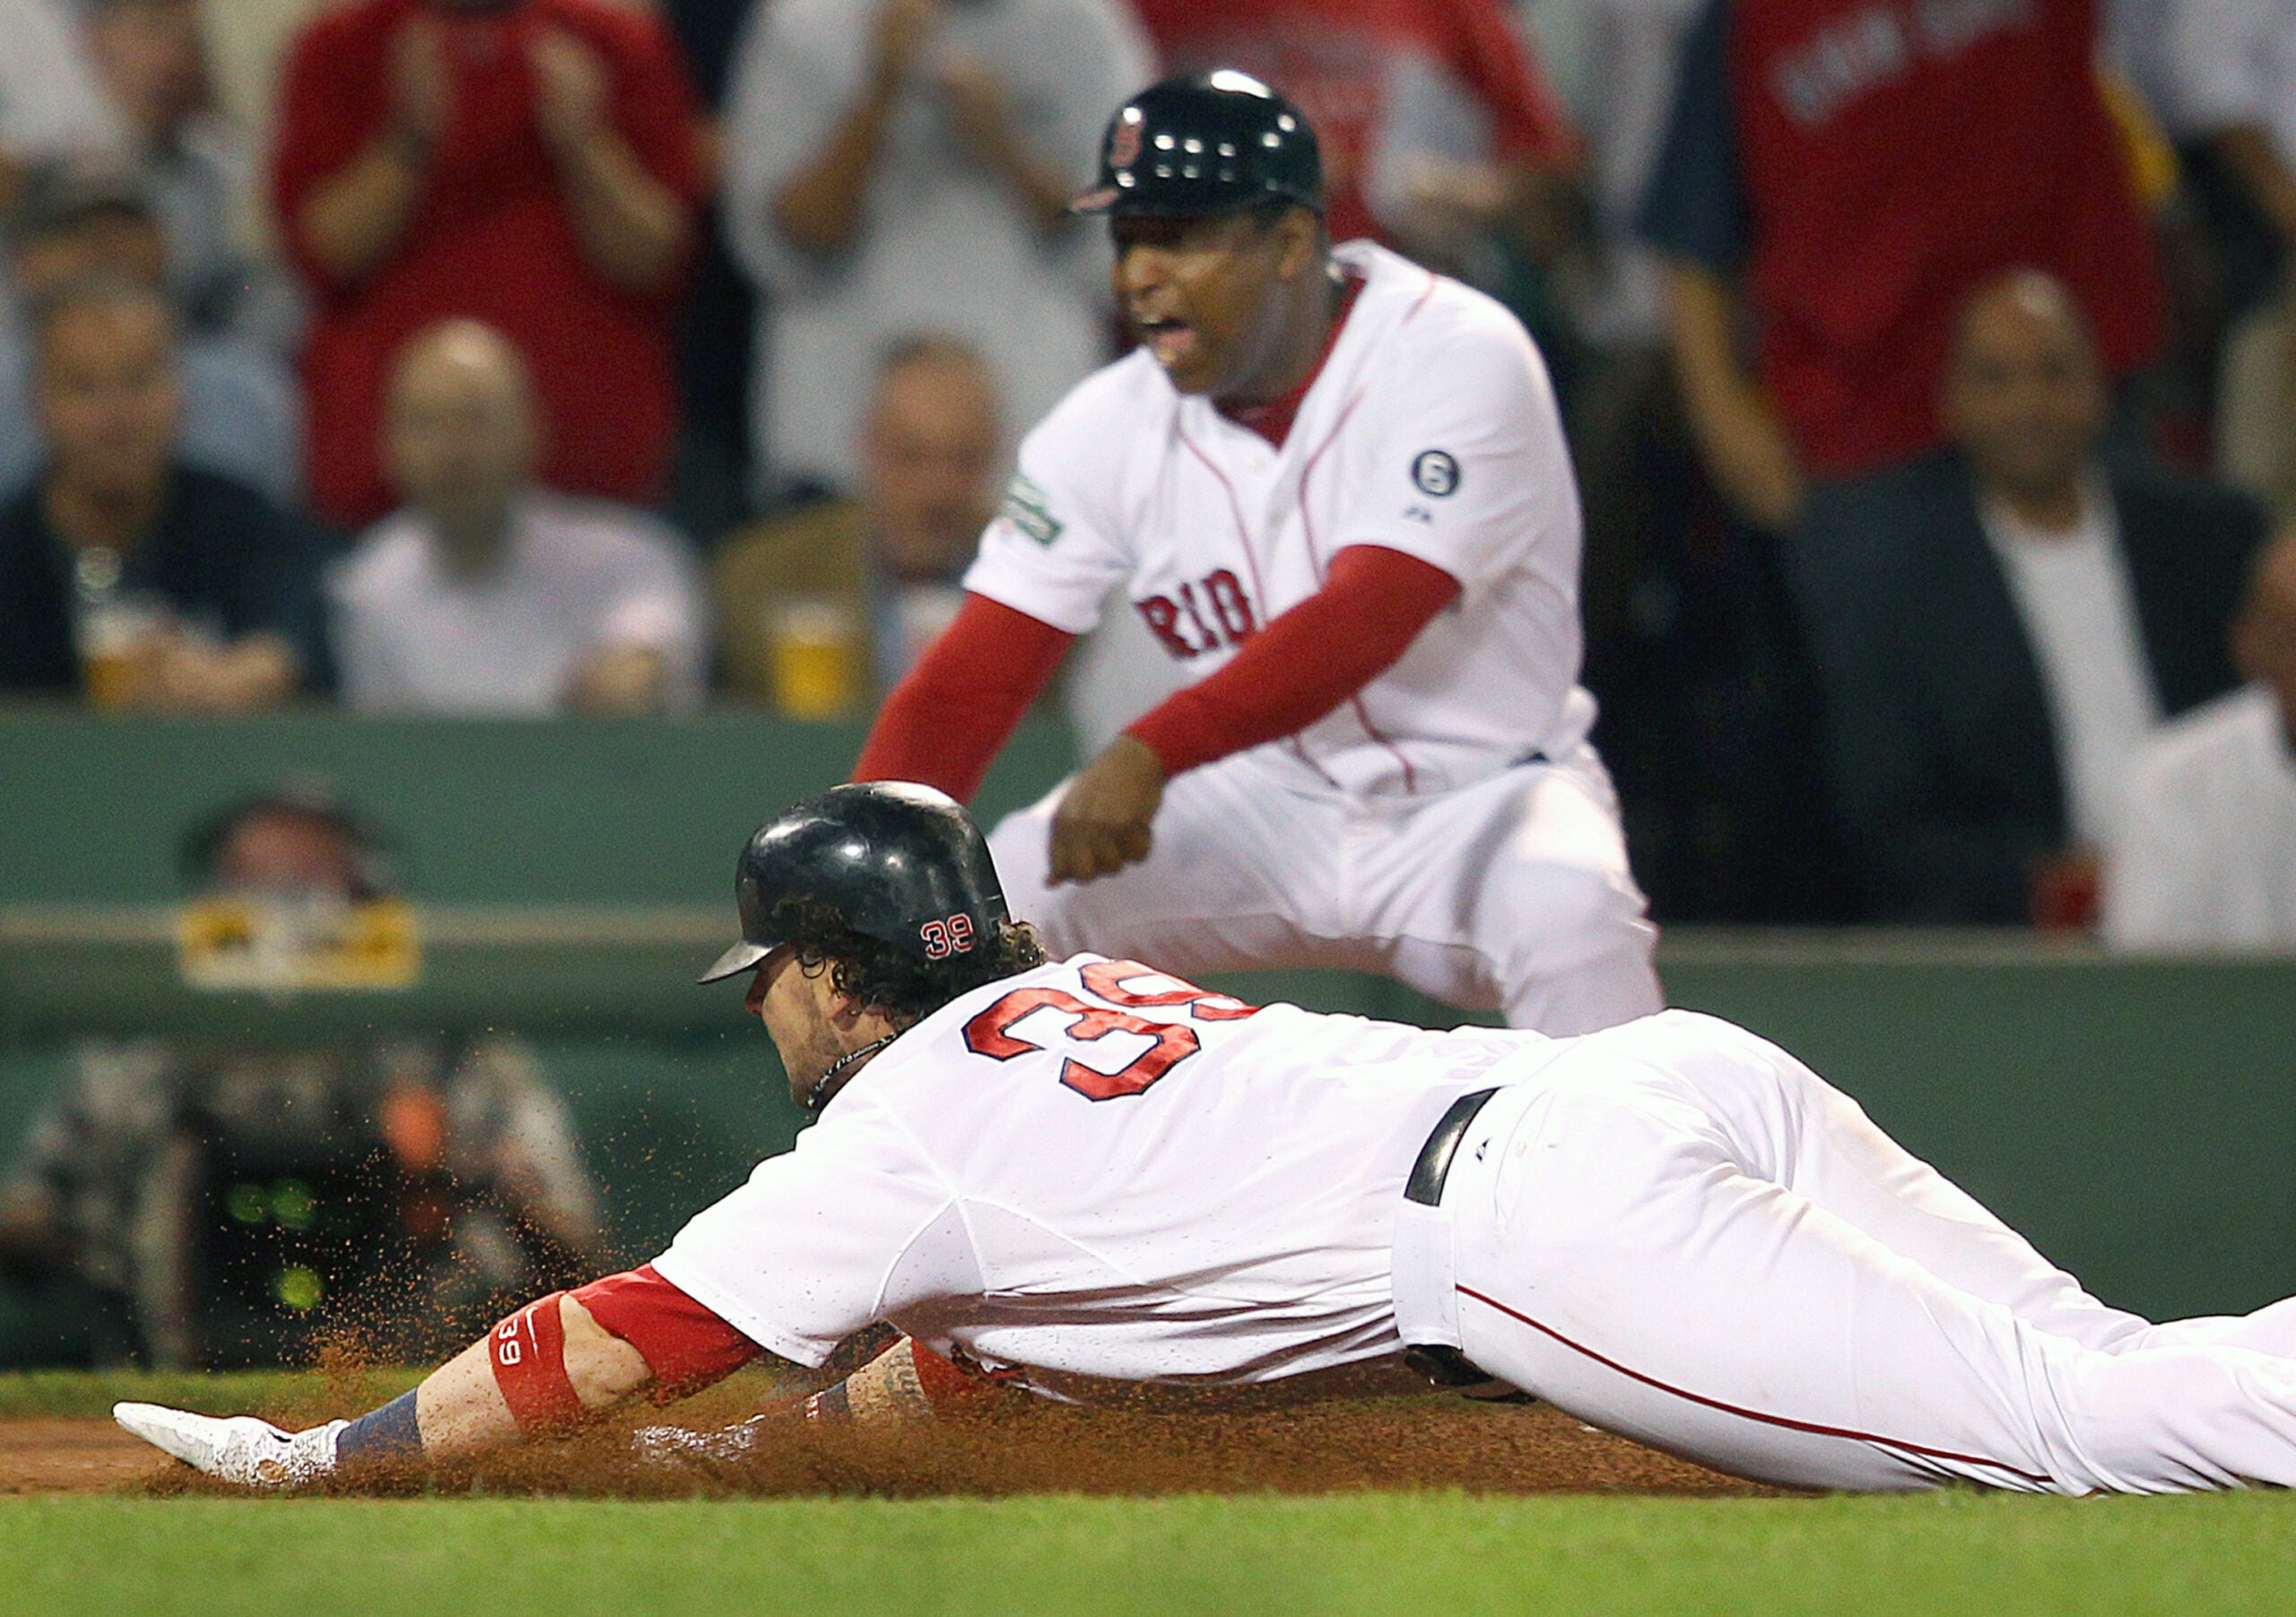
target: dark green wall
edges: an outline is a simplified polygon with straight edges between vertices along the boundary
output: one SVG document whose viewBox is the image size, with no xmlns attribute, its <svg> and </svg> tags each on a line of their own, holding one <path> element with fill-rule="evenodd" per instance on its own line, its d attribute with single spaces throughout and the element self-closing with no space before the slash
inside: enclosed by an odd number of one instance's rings
<svg viewBox="0 0 2296 1617">
<path fill-rule="evenodd" d="M 729 890 L 732 863 L 748 832 L 792 800 L 844 778 L 861 745 L 862 726 L 794 724 L 734 711 L 662 720 L 495 721 L 350 718 L 321 711 L 232 720 L 100 718 L 55 709 L 0 709 L 0 904 L 153 903 L 178 894 L 177 849 L 185 830 L 233 799 L 300 777 L 321 781 L 387 834 L 402 851 L 404 879 L 430 902 L 474 904 L 717 904 Z M 984 787 L 979 805 L 990 815 L 1030 801 L 1060 778 L 1072 756 L 1064 726 L 1041 717 L 1025 723 Z"/>
</svg>

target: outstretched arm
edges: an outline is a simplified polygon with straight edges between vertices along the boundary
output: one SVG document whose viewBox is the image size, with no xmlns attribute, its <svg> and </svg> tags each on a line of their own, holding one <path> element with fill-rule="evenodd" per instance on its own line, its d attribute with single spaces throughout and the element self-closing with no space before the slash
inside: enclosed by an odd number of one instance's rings
<svg viewBox="0 0 2296 1617">
<path fill-rule="evenodd" d="M 358 1419 L 290 1434 L 253 1418 L 220 1419 L 137 1403 L 115 1406 L 120 1424 L 204 1473 L 250 1486 L 290 1485 L 314 1481 L 347 1464 L 428 1462 L 479 1456 L 523 1440 L 578 1430 L 642 1391 L 674 1399 L 696 1392 L 761 1355 L 757 1346 L 647 1266 L 567 1292 L 553 1293 L 515 1312 L 409 1393 Z"/>
<path fill-rule="evenodd" d="M 519 1311 L 424 1379 L 412 1395 L 422 1456 L 435 1460 L 478 1456 L 515 1443 L 535 1430 L 571 1428 L 605 1413 L 653 1385 L 654 1373 L 636 1347 L 606 1331 L 574 1295 L 561 1292 Z M 544 1352 L 536 1339 L 553 1329 L 558 1336 L 558 1374 L 563 1380 L 562 1401 L 545 1360 L 520 1381 L 513 1365 L 507 1387 L 500 1361 L 506 1351 L 539 1356 Z M 537 1309 L 556 1316 L 545 1326 Z M 344 1458 L 357 1457 L 356 1439 Z"/>
</svg>

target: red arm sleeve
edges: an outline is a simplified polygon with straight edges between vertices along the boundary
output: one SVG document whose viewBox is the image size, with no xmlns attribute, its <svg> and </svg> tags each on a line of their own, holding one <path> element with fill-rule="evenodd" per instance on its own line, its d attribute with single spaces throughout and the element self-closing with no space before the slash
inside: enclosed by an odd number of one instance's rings
<svg viewBox="0 0 2296 1617">
<path fill-rule="evenodd" d="M 388 77 L 385 56 L 358 26 L 361 20 L 331 13 L 309 23 L 290 46 L 282 80 L 272 153 L 271 196 L 285 250 L 299 273 L 325 296 L 342 291 L 310 253 L 302 225 L 302 210 L 311 193 L 351 161 L 367 144 L 386 117 Z"/>
<path fill-rule="evenodd" d="M 599 1326 L 636 1349 L 656 1378 L 656 1400 L 665 1402 L 692 1394 L 734 1372 L 760 1354 L 757 1345 L 705 1307 L 660 1276 L 649 1264 L 633 1271 L 607 1277 L 573 1291 L 570 1295 L 587 1311 Z"/>
<path fill-rule="evenodd" d="M 957 616 L 883 704 L 853 771 L 854 780 L 909 780 L 934 787 L 967 802 L 1026 709 L 1050 679 L 1073 636 L 983 596 L 968 594 Z"/>
<path fill-rule="evenodd" d="M 1169 776 L 1293 733 L 1329 712 L 1398 660 L 1427 623 L 1459 596 L 1459 581 L 1440 569 L 1399 552 L 1368 544 L 1347 547 L 1335 557 L 1322 589 L 1270 621 L 1217 673 L 1176 693 L 1127 728 L 1156 753 Z"/>
</svg>

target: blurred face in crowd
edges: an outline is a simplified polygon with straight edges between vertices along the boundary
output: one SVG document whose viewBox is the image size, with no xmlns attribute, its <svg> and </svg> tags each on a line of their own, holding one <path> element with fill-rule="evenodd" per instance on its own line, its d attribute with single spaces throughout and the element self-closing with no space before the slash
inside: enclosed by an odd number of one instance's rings
<svg viewBox="0 0 2296 1617">
<path fill-rule="evenodd" d="M 146 141 L 159 141 L 170 134 L 205 100 L 205 75 L 196 0 L 103 0 L 91 14 L 87 33 L 91 52 L 102 81 L 130 126 Z"/>
<path fill-rule="evenodd" d="M 1945 378 L 1942 410 L 1948 432 L 1967 452 L 1981 484 L 2016 502 L 2059 499 L 2073 491 L 2103 433 L 2108 408 L 2107 388 L 2085 323 L 2069 291 L 2050 277 L 2027 271 L 1996 283 L 1973 298 L 1960 324 Z"/>
<path fill-rule="evenodd" d="M 322 894 L 349 899 L 361 884 L 358 853 L 346 829 L 326 816 L 281 805 L 257 808 L 244 815 L 227 832 L 218 851 L 213 882 L 217 891 L 283 894 Z"/>
<path fill-rule="evenodd" d="M 970 560 L 993 506 L 993 480 L 999 465 L 999 428 L 994 387 L 979 359 L 961 347 L 937 344 L 890 367 L 882 380 L 863 433 L 863 492 L 881 565 L 904 581 L 927 581 L 952 577 Z"/>
<path fill-rule="evenodd" d="M 181 407 L 171 317 L 158 296 L 135 296 L 130 291 L 72 301 L 50 311 L 39 335 L 35 387 L 38 413 L 49 442 L 55 476 L 72 487 L 101 499 L 146 495 L 164 482 L 177 434 Z"/>
<path fill-rule="evenodd" d="M 1280 396 L 1290 385 L 1301 298 L 1313 294 L 1325 268 L 1317 221 L 1305 208 L 1290 208 L 1270 222 L 1249 212 L 1196 218 L 1118 217 L 1111 224 L 1116 256 L 1113 276 L 1116 299 L 1135 336 L 1149 348 L 1178 391 L 1238 404 L 1257 403 Z"/>
<path fill-rule="evenodd" d="M 433 328 L 413 340 L 403 352 L 391 382 L 386 428 L 387 459 L 398 495 L 429 519 L 453 567 L 484 567 L 499 555 L 513 502 L 532 474 L 540 443 L 527 371 L 516 349 L 497 332 L 475 322 L 456 320 Z"/>
<path fill-rule="evenodd" d="M 13 256 L 16 286 L 24 301 L 32 302 L 71 282 L 99 274 L 116 275 L 158 288 L 165 283 L 166 243 L 156 222 L 143 211 L 105 205 L 18 244 Z"/>
<path fill-rule="evenodd" d="M 2233 650 L 2242 674 L 2274 689 L 2284 720 L 2296 746 L 2296 534 L 2283 534 L 2260 559 L 2242 612 L 2233 629 Z"/>
</svg>

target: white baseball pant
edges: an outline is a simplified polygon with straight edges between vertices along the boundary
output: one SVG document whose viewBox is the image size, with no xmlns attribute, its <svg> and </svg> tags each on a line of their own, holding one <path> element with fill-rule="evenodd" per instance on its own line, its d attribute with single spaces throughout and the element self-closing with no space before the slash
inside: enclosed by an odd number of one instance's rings
<svg viewBox="0 0 2296 1617">
<path fill-rule="evenodd" d="M 1277 967 L 1318 967 L 1381 973 L 1462 1009 L 1502 1008 L 1509 1023 L 1561 1036 L 1586 1032 L 1652 1013 L 1664 1003 L 1651 961 L 1656 934 L 1630 872 L 1612 785 L 1593 749 L 1582 746 L 1561 762 L 1518 765 L 1465 788 L 1422 795 L 1368 798 L 1311 787 L 1243 752 L 1178 776 L 1165 791 L 1146 861 L 1088 883 L 1046 886 L 1051 821 L 1067 784 L 998 823 L 990 845 L 1013 916 L 1037 924 L 1056 959 L 1081 951 L 1146 960 L 1182 975 Z"/>
<path fill-rule="evenodd" d="M 1398 1271 L 1398 1294 L 1440 1291 L 1455 1311 L 1456 1344 L 1482 1369 L 1593 1423 L 1740 1475 L 1816 1488 L 1900 1491 L 1960 1480 L 2034 1492 L 2159 1491 L 2296 1482 L 2296 1300 L 2245 1316 L 2154 1325 L 2100 1303 L 1965 1193 L 1892 1141 L 1849 1100 L 1783 1050 L 1732 1025 L 1691 1013 L 1672 1012 L 1566 1045 L 1544 1069 L 1493 1096 L 1464 1134 L 1440 1201 L 1453 1274 Z"/>
</svg>

